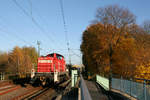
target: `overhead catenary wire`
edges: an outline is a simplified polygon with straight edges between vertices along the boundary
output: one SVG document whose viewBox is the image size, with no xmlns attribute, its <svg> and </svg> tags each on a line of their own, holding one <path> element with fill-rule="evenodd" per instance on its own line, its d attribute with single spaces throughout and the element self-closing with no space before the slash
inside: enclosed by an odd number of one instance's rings
<svg viewBox="0 0 150 100">
<path fill-rule="evenodd" d="M 1 38 L 1 41 L 3 39 L 3 40 L 6 40 L 7 42 L 9 42 L 10 45 L 12 45 L 12 43 L 16 42 L 15 39 L 12 39 L 11 41 L 7 41 L 11 39 L 8 36 L 5 36 L 9 34 L 5 34 L 6 33 L 0 32 L 1 35 L 0 37 Z M 2 42 L 2 41 L 1 42 Z"/>
<path fill-rule="evenodd" d="M 40 30 L 50 41 L 54 42 L 54 41 L 52 38 L 51 40 L 49 36 L 43 27 L 41 27 L 41 26 L 38 22 L 33 16 L 32 13 L 33 13 L 32 10 L 32 3 L 33 2 L 29 1 L 31 6 L 31 10 L 29 14 L 27 11 L 16 1 L 18 0 L 13 0 L 13 2 L 14 2 L 17 7 L 18 5 L 18 7 L 26 16 L 30 18 L 35 26 L 39 29 L 40 29 Z M 69 54 L 70 50 L 70 49 L 68 37 L 67 26 L 66 25 L 64 13 L 63 6 L 63 2 L 60 0 L 61 11 L 63 20 L 64 27 L 65 37 L 67 44 L 68 51 L 69 57 L 69 62 L 71 65 L 71 61 L 70 52 Z"/>
<path fill-rule="evenodd" d="M 81 55 L 79 55 L 76 53 L 71 49 L 72 53 L 78 57 L 81 58 Z"/>
<path fill-rule="evenodd" d="M 53 40 L 53 37 L 55 37 L 54 33 L 51 32 L 51 38 L 55 43 L 56 46 L 57 44 L 57 47 L 61 47 L 62 45 L 60 41 L 61 40 L 57 40 L 57 41 L 56 43 L 54 38 Z M 33 17 L 33 11 L 32 13 L 33 7 L 32 0 L 28 0 L 30 5 L 30 12 L 32 19 Z M 48 26 L 48 24 L 42 17 L 39 13 L 38 14 L 36 10 L 36 14 L 37 13 L 39 18 L 44 22 L 44 24 Z M 54 46 L 54 44 L 53 42 L 53 44 Z M 34 10 L 35 12 L 35 9 Z M 60 45 L 58 45 L 58 44 L 59 44 Z M 53 50 L 54 50 L 54 49 L 53 48 Z"/>
<path fill-rule="evenodd" d="M 0 20 L 3 21 L 4 21 L 5 25 L 2 25 L 1 23 L 0 31 L 8 35 L 21 41 L 25 43 L 26 44 L 28 44 L 32 46 L 34 45 L 32 44 L 19 36 L 16 34 L 11 34 L 14 33 L 7 30 L 6 29 L 5 27 L 7 26 L 5 26 L 7 22 L 6 22 L 2 16 L 0 16 Z"/>
<path fill-rule="evenodd" d="M 36 8 L 34 7 L 33 9 L 33 5 L 31 0 L 29 0 L 30 8 L 30 13 L 32 17 L 33 13 L 32 10 L 34 9 L 34 15 L 35 14 L 40 18 L 38 19 L 42 20 L 43 24 L 48 26 L 48 24 L 44 19 L 39 13 Z M 36 9 L 36 12 L 35 10 Z M 52 33 L 51 32 L 51 34 L 52 34 Z"/>
<path fill-rule="evenodd" d="M 51 33 L 51 36 L 47 33 L 45 29 L 42 27 L 41 26 L 38 22 L 33 16 L 33 11 L 32 13 L 33 7 L 32 2 L 29 0 L 30 6 L 31 6 L 31 10 L 29 14 L 16 0 L 13 0 L 13 2 L 14 2 L 17 7 L 18 5 L 18 9 L 19 7 L 21 11 L 29 18 L 30 18 L 33 23 L 43 34 L 42 35 L 44 34 L 47 39 L 52 42 L 52 45 L 54 45 L 54 41 L 55 43 L 55 47 L 57 44 L 57 47 L 62 47 L 61 46 L 63 45 L 59 44 L 59 46 L 58 45 L 57 43 L 59 42 L 55 42 L 55 39 L 52 38 L 52 34 L 53 36 L 55 35 Z"/>
<path fill-rule="evenodd" d="M 82 64 L 82 56 L 81 51 L 80 54 L 75 53 L 73 49 L 71 49 L 72 53 L 79 58 L 80 58 L 80 64 Z M 76 49 L 79 50 L 80 51 L 80 49 Z"/>
<path fill-rule="evenodd" d="M 33 23 L 45 36 L 46 37 L 52 42 L 54 42 L 54 41 L 47 33 L 44 28 L 40 26 L 40 25 L 35 19 L 35 18 L 28 13 L 16 0 L 13 0 L 13 2 L 14 2 L 17 7 L 18 5 L 18 7 L 26 16 L 30 18 Z"/>
<path fill-rule="evenodd" d="M 65 37 L 68 45 L 69 42 L 68 39 L 68 33 L 66 24 L 65 17 L 64 13 L 63 4 L 62 0 L 59 0 L 60 4 L 61 11 L 63 22 L 64 27 Z"/>
<path fill-rule="evenodd" d="M 30 13 L 32 19 L 33 17 L 33 11 L 32 13 L 33 7 L 32 0 L 28 0 L 30 5 Z M 41 20 L 42 18 L 42 20 L 44 23 L 44 24 L 48 25 L 46 21 L 44 21 L 40 14 L 38 12 L 37 14 L 37 10 L 36 13 Z M 35 11 L 35 9 L 33 10 Z M 34 12 L 34 13 L 35 13 L 36 12 Z M 51 32 L 51 34 L 52 34 L 52 33 Z"/>
<path fill-rule="evenodd" d="M 32 18 L 32 1 L 29 0 L 30 7 L 31 11 L 30 9 L 31 16 Z"/>
<path fill-rule="evenodd" d="M 22 38 L 21 39 L 18 35 L 14 34 L 9 34 L 12 32 L 9 32 L 1 28 L 0 27 L 0 31 L 12 37 L 16 38 L 21 41 L 32 46 L 34 46 L 29 42 L 28 42 Z"/>
<path fill-rule="evenodd" d="M 63 7 L 63 3 L 62 0 L 59 0 L 61 11 L 63 22 L 64 27 L 65 37 L 67 44 L 68 52 L 69 60 L 69 64 L 71 64 L 71 60 L 70 51 L 70 46 L 68 38 L 68 33 L 66 24 L 64 11 Z"/>
</svg>

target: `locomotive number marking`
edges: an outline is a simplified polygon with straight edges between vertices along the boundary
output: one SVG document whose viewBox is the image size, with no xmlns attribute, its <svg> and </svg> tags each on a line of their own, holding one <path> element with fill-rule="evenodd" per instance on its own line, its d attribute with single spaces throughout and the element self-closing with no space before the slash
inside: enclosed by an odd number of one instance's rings
<svg viewBox="0 0 150 100">
<path fill-rule="evenodd" d="M 42 63 L 52 63 L 52 60 L 40 60 L 37 62 Z"/>
</svg>

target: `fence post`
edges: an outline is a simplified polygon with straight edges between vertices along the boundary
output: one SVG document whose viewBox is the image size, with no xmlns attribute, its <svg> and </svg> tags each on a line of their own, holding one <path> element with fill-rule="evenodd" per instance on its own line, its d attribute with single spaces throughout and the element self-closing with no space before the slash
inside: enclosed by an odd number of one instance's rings
<svg viewBox="0 0 150 100">
<path fill-rule="evenodd" d="M 131 90 L 132 85 L 131 87 L 132 78 L 130 78 L 130 97 L 132 94 L 132 88 Z"/>
<path fill-rule="evenodd" d="M 112 87 L 112 76 L 109 76 L 109 88 L 111 91 Z"/>
<path fill-rule="evenodd" d="M 125 91 L 124 87 L 125 81 L 122 76 L 122 89 L 124 93 Z"/>
<path fill-rule="evenodd" d="M 3 75 L 3 80 L 5 80 L 4 77 L 5 76 L 3 72 L 2 77 Z"/>
<path fill-rule="evenodd" d="M 2 80 L 2 71 L 0 74 L 0 80 Z"/>
<path fill-rule="evenodd" d="M 121 75 L 120 82 L 120 91 L 122 91 L 123 93 L 122 88 L 122 77 Z"/>
<path fill-rule="evenodd" d="M 146 96 L 147 98 L 146 89 L 146 80 L 144 80 L 144 100 L 147 100 Z"/>
</svg>

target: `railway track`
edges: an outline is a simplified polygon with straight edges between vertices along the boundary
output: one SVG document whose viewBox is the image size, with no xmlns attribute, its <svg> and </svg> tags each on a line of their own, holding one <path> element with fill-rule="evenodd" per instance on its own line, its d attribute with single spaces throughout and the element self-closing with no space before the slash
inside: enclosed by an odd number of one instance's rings
<svg viewBox="0 0 150 100">
<path fill-rule="evenodd" d="M 22 87 L 20 86 L 11 86 L 9 87 L 5 87 L 0 89 L 0 96 L 8 93 L 16 90 Z"/>
<path fill-rule="evenodd" d="M 45 88 L 43 88 L 30 94 L 31 95 L 28 95 L 20 99 L 21 100 L 31 100 L 38 99 L 42 94 L 43 93 L 44 93 L 49 90 L 49 87 Z"/>
<path fill-rule="evenodd" d="M 15 97 L 12 99 L 10 100 L 37 100 L 39 99 L 44 100 L 40 98 L 47 98 L 47 100 L 51 100 L 51 99 L 56 97 L 58 95 L 57 91 L 53 88 L 48 87 L 44 88 L 40 87 L 33 90 L 34 89 L 32 89 L 23 94 L 19 95 L 20 96 Z"/>
<path fill-rule="evenodd" d="M 0 88 L 0 100 L 50 100 L 57 97 L 58 95 L 62 93 L 62 92 L 67 86 L 70 81 L 71 80 L 66 80 L 68 81 L 65 81 L 56 85 L 49 87 L 44 87 L 46 88 L 40 87 L 34 87 L 28 84 L 25 85 L 25 87 L 21 87 L 20 85 L 7 85 L 3 87 Z"/>
<path fill-rule="evenodd" d="M 7 86 L 0 87 L 0 92 L 4 90 L 5 90 L 15 87 L 14 85 L 5 85 Z"/>
<path fill-rule="evenodd" d="M 43 89 L 41 88 L 43 87 L 39 87 L 37 88 L 28 88 L 28 90 L 20 95 L 13 98 L 10 100 L 23 100 L 27 99 L 33 95 L 35 93 Z"/>
<path fill-rule="evenodd" d="M 3 87 L 10 85 L 12 85 L 12 81 L 0 81 L 0 88 Z"/>
<path fill-rule="evenodd" d="M 34 90 L 28 91 L 25 93 L 19 96 L 12 99 L 13 100 L 44 100 L 42 99 L 46 100 L 50 100 L 57 97 L 60 93 L 60 91 L 63 91 L 62 87 L 65 88 L 67 84 L 71 81 L 69 80 L 68 80 L 64 82 L 56 85 L 53 87 L 46 87 L 44 88 L 40 87 Z"/>
</svg>

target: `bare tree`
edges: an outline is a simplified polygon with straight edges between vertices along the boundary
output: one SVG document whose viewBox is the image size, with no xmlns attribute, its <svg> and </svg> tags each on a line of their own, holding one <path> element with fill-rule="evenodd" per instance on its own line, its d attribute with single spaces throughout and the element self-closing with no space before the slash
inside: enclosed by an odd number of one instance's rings
<svg viewBox="0 0 150 100">
<path fill-rule="evenodd" d="M 143 22 L 143 27 L 144 31 L 150 34 L 150 20 L 147 20 Z"/>
<path fill-rule="evenodd" d="M 136 18 L 135 15 L 134 15 L 126 8 L 122 8 L 117 5 L 111 5 L 106 7 L 100 8 L 98 8 L 97 11 L 96 16 L 96 20 L 93 22 L 100 22 L 104 24 L 111 24 L 119 28 L 124 27 L 128 25 L 130 25 L 136 22 Z"/>
</svg>

